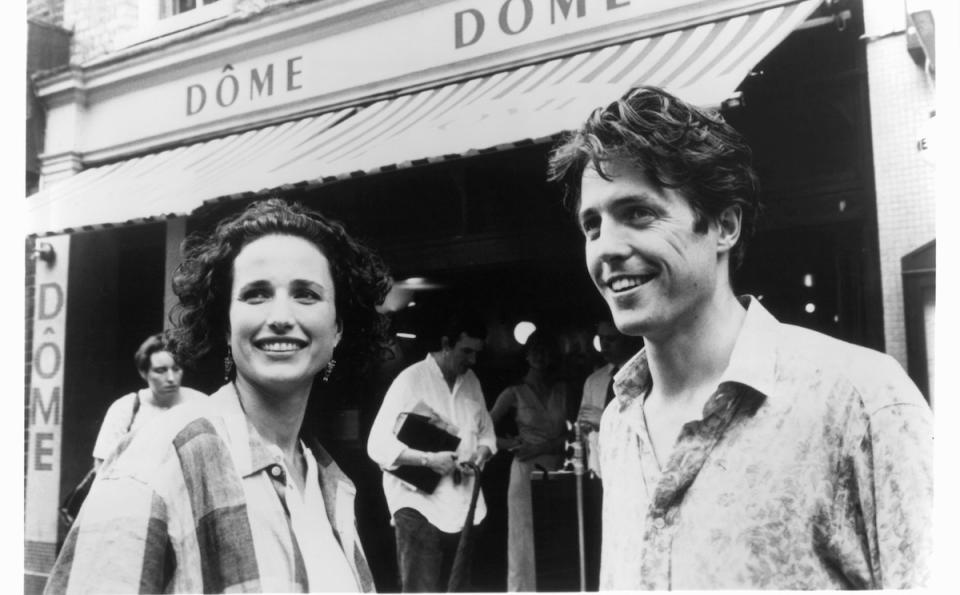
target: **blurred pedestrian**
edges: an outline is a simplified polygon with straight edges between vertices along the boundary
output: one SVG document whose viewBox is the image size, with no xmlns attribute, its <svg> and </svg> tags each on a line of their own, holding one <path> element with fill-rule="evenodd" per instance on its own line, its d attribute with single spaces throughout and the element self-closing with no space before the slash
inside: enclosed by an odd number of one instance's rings
<svg viewBox="0 0 960 595">
<path fill-rule="evenodd" d="M 586 590 L 597 590 L 599 585 L 600 556 L 602 539 L 602 501 L 603 493 L 598 464 L 598 432 L 603 411 L 614 398 L 613 380 L 622 365 L 643 347 L 643 338 L 621 334 L 611 320 L 601 320 L 596 327 L 600 353 L 606 363 L 590 374 L 584 383 L 578 418 L 586 463 L 587 475 L 584 487 L 584 496 L 586 579 Z"/>
<path fill-rule="evenodd" d="M 507 387 L 498 397 L 490 413 L 495 426 L 507 415 L 514 419 L 517 430 L 516 436 L 497 436 L 498 449 L 505 449 L 513 453 L 508 491 L 507 590 L 513 592 L 536 590 L 536 575 L 531 474 L 535 469 L 554 471 L 563 466 L 563 449 L 566 435 L 567 385 L 557 378 L 560 350 L 557 338 L 545 330 L 537 329 L 529 337 L 523 349 L 528 368 L 522 383 Z"/>
<path fill-rule="evenodd" d="M 383 473 L 383 488 L 396 531 L 397 556 L 403 592 L 438 592 L 447 590 L 459 540 L 468 512 L 475 478 L 459 463 L 472 463 L 480 467 L 496 452 L 495 435 L 478 379 L 472 370 L 487 335 L 485 323 L 473 311 L 454 314 L 446 323 L 437 350 L 428 353 L 423 360 L 408 367 L 396 377 L 387 392 L 370 431 L 367 448 L 370 458 L 387 472 L 401 466 L 427 467 L 442 476 L 431 494 L 419 489 L 388 472 Z M 398 439 L 393 431 L 403 413 L 416 413 L 445 428 L 461 440 L 456 451 L 425 451 L 410 447 Z M 481 493 L 476 504 L 474 524 L 479 525 L 486 516 L 486 506 Z M 464 575 L 453 581 L 465 587 L 469 584 L 469 564 L 465 565 Z"/>
<path fill-rule="evenodd" d="M 109 407 L 101 425 L 93 450 L 94 468 L 98 468 L 127 434 L 141 427 L 152 419 L 176 406 L 196 401 L 206 397 L 202 392 L 181 385 L 183 370 L 176 357 L 176 345 L 168 334 L 160 333 L 148 337 L 135 352 L 134 360 L 139 373 L 148 386 L 116 399 Z"/>
</svg>

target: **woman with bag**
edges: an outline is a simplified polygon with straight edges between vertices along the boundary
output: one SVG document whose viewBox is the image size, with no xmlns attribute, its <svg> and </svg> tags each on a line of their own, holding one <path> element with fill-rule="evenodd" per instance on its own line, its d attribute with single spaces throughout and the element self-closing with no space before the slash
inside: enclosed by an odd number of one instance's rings
<svg viewBox="0 0 960 595">
<path fill-rule="evenodd" d="M 176 406 L 201 400 L 207 395 L 193 389 L 181 386 L 183 371 L 175 356 L 176 348 L 169 334 L 160 333 L 148 337 L 135 352 L 134 361 L 141 376 L 147 383 L 147 387 L 120 397 L 110 405 L 102 423 L 93 451 L 93 467 L 64 500 L 60 508 L 60 522 L 63 528 L 61 535 L 67 532 L 73 524 L 103 462 L 115 451 L 126 436 L 152 419 Z"/>
<path fill-rule="evenodd" d="M 149 336 L 136 351 L 134 358 L 139 374 L 147 383 L 147 387 L 120 397 L 111 404 L 103 420 L 93 451 L 94 469 L 98 469 L 125 436 L 143 425 L 148 421 L 176 406 L 200 400 L 207 396 L 196 390 L 181 386 L 183 371 L 175 356 L 176 348 L 170 337 L 162 333 Z"/>
<path fill-rule="evenodd" d="M 349 236 L 340 224 L 294 204 L 271 198 L 221 222 L 213 232 L 187 238 L 183 261 L 173 278 L 173 289 L 179 300 L 178 346 L 186 362 L 213 351 L 224 355 L 225 385 L 199 404 L 177 408 L 135 434 L 95 482 L 47 582 L 46 593 L 85 592 L 175 593 L 373 591 L 373 579 L 355 528 L 355 488 L 315 439 L 301 431 L 310 393 L 322 399 L 333 369 L 358 371 L 387 345 L 387 320 L 376 310 L 391 286 L 381 259 Z"/>
</svg>

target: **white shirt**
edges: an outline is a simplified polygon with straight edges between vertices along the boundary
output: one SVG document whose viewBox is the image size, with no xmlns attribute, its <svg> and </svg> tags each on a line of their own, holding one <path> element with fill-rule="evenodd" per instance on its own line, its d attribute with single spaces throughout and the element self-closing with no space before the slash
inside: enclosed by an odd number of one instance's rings
<svg viewBox="0 0 960 595">
<path fill-rule="evenodd" d="M 607 390 L 612 377 L 612 373 L 614 368 L 613 364 L 608 363 L 595 371 L 585 380 L 578 419 L 591 422 L 599 427 L 601 415 L 606 405 Z M 587 432 L 583 438 L 585 443 L 587 459 L 587 469 L 594 474 L 599 475 L 598 448 L 598 431 Z"/>
<path fill-rule="evenodd" d="M 334 536 L 332 527 L 326 513 L 325 505 L 319 484 L 318 466 L 312 453 L 301 441 L 301 447 L 307 467 L 304 491 L 300 492 L 289 473 L 279 448 L 269 443 L 268 448 L 274 452 L 285 473 L 285 500 L 290 512 L 290 523 L 304 561 L 311 592 L 360 592 L 359 588 L 343 551 Z M 290 588 L 288 581 L 288 558 L 278 548 L 257 547 L 273 541 L 269 535 L 258 535 L 263 532 L 278 529 L 253 522 L 254 539 L 261 576 L 262 585 L 265 591 L 284 591 Z M 252 506 L 267 508 L 276 497 L 272 490 L 250 490 L 248 504 Z"/>
<path fill-rule="evenodd" d="M 394 436 L 394 429 L 399 413 L 410 412 L 417 403 L 421 402 L 431 408 L 445 421 L 457 427 L 460 443 L 458 454 L 468 456 L 481 446 L 487 446 L 492 454 L 496 452 L 496 440 L 491 419 L 487 410 L 479 380 L 471 370 L 456 378 L 452 392 L 433 356 L 428 354 L 425 359 L 408 367 L 399 374 L 388 390 L 370 432 L 368 443 L 368 455 L 383 469 L 397 468 L 396 461 L 406 446 Z M 432 525 L 447 533 L 458 533 L 463 527 L 472 492 L 474 479 L 464 474 L 459 485 L 455 485 L 451 475 L 444 476 L 433 493 L 429 494 L 416 490 L 386 471 L 383 475 L 383 488 L 391 515 L 401 508 L 410 507 L 421 513 Z M 476 505 L 474 523 L 479 524 L 486 515 L 485 501 L 481 492 Z"/>
<path fill-rule="evenodd" d="M 134 432 L 151 420 L 175 407 L 204 399 L 207 395 L 193 389 L 180 386 L 180 401 L 172 407 L 162 408 L 151 405 L 142 395 L 150 388 L 140 389 L 140 406 L 134 417 L 133 407 L 136 393 L 130 393 L 115 400 L 109 407 L 101 425 L 92 454 L 94 458 L 105 460 L 129 431 Z M 131 417 L 134 421 L 131 427 Z"/>
</svg>

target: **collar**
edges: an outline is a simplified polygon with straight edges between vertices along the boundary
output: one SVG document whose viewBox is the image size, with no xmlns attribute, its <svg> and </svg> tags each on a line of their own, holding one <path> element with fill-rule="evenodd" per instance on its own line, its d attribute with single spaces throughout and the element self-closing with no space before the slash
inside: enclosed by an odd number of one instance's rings
<svg viewBox="0 0 960 595">
<path fill-rule="evenodd" d="M 247 477 L 279 462 L 282 458 L 279 448 L 264 439 L 249 420 L 243 410 L 233 383 L 227 383 L 208 398 L 212 410 L 216 412 L 223 418 L 228 439 L 227 443 L 241 477 Z"/>
<path fill-rule="evenodd" d="M 748 386 L 766 396 L 772 394 L 775 380 L 780 324 L 773 315 L 768 312 L 755 297 L 748 295 L 738 297 L 739 302 L 746 308 L 746 315 L 736 341 L 727 367 L 721 377 L 721 382 L 732 382 Z"/>
<path fill-rule="evenodd" d="M 424 360 L 429 362 L 428 367 L 430 373 L 435 375 L 443 384 L 445 386 L 449 387 L 438 362 L 431 352 L 428 352 Z M 450 389 L 451 394 L 456 393 L 456 390 L 470 371 L 469 369 L 463 374 L 456 376 L 452 390 Z"/>
<path fill-rule="evenodd" d="M 751 295 L 738 296 L 738 300 L 746 309 L 746 316 L 737 336 L 727 368 L 721 376 L 720 383 L 731 382 L 748 386 L 768 397 L 772 392 L 775 378 L 777 351 L 777 341 L 780 323 Z M 621 408 L 648 392 L 651 380 L 645 347 L 621 367 L 614 377 L 614 391 Z"/>
</svg>

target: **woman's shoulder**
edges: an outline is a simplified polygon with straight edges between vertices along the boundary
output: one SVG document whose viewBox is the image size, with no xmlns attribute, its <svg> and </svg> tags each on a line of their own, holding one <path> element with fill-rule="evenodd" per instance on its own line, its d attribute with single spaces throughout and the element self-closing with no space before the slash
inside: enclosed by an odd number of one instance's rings
<svg viewBox="0 0 960 595">
<path fill-rule="evenodd" d="M 207 394 L 195 389 L 185 386 L 181 386 L 180 391 L 181 396 L 184 402 L 188 402 L 201 400 L 206 398 L 209 396 Z"/>
<path fill-rule="evenodd" d="M 161 468 L 168 466 L 180 467 L 180 446 L 190 437 L 199 434 L 221 435 L 222 424 L 216 411 L 207 406 L 206 401 L 194 401 L 171 409 L 133 433 L 121 447 L 120 451 L 110 465 L 107 473 L 112 476 L 130 476 L 140 478 L 148 483 L 158 476 Z M 216 439 L 213 443 L 223 442 Z"/>
<path fill-rule="evenodd" d="M 128 419 L 131 417 L 138 391 L 134 391 L 125 394 L 111 402 L 104 417 L 104 420 L 114 418 L 121 419 Z"/>
</svg>

